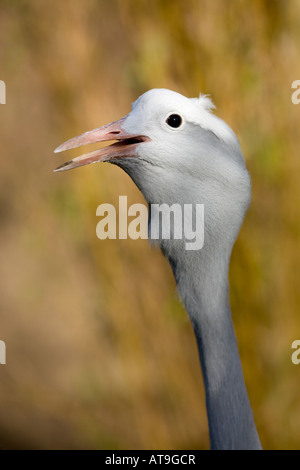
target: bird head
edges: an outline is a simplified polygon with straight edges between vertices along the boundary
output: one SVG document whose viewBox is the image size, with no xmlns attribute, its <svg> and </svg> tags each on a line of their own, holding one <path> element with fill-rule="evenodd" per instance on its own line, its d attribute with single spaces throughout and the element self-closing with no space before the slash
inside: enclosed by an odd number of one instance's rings
<svg viewBox="0 0 300 470">
<path fill-rule="evenodd" d="M 236 237 L 250 200 L 250 180 L 237 138 L 229 126 L 223 121 L 212 113 L 214 106 L 209 97 L 202 95 L 198 98 L 187 98 L 180 94 L 166 89 L 153 89 L 140 96 L 133 104 L 131 112 L 122 119 L 72 138 L 58 147 L 54 152 L 59 152 L 87 144 L 112 140 L 116 142 L 104 148 L 79 156 L 57 168 L 55 171 L 62 171 L 97 162 L 109 162 L 119 166 L 128 173 L 139 188 L 149 204 L 191 204 L 200 203 L 205 205 L 206 229 L 205 235 L 215 239 L 215 233 L 222 234 L 230 240 L 232 245 Z"/>
</svg>

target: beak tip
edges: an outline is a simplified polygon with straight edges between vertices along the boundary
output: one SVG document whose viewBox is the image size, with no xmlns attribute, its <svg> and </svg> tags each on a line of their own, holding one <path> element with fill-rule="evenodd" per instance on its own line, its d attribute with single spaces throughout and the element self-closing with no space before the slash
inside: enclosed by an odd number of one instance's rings
<svg viewBox="0 0 300 470">
<path fill-rule="evenodd" d="M 61 165 L 52 171 L 54 172 L 58 172 L 68 170 L 74 167 L 71 165 L 73 164 L 73 160 L 72 160 L 70 161 L 69 161 Z"/>
</svg>

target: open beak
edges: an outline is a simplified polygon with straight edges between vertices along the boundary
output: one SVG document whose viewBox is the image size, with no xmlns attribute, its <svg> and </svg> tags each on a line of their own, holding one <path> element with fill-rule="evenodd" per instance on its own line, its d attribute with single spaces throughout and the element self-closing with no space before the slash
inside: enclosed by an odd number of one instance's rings
<svg viewBox="0 0 300 470">
<path fill-rule="evenodd" d="M 57 153 L 84 145 L 99 142 L 117 140 L 118 142 L 112 144 L 107 147 L 84 154 L 65 163 L 54 170 L 55 172 L 67 170 L 92 163 L 109 161 L 116 158 L 131 157 L 137 157 L 136 147 L 142 142 L 146 142 L 151 139 L 147 136 L 131 134 L 125 131 L 122 127 L 125 121 L 126 117 L 119 120 L 87 132 L 71 139 L 65 142 L 55 149 L 54 153 Z"/>
</svg>

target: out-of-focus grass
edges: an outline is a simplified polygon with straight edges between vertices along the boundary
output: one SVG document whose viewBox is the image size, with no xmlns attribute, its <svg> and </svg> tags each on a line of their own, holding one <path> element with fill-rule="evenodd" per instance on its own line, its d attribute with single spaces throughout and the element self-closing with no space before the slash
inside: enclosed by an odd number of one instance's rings
<svg viewBox="0 0 300 470">
<path fill-rule="evenodd" d="M 52 150 L 62 141 L 76 134 L 118 118 L 130 111 L 129 104 L 150 87 L 171 88 L 189 96 L 196 96 L 200 91 L 211 94 L 218 108 L 217 113 L 233 127 L 240 139 L 252 179 L 253 193 L 252 204 L 233 253 L 230 275 L 232 308 L 246 380 L 258 428 L 265 448 L 300 448 L 300 403 L 298 399 L 299 369 L 290 362 L 291 342 L 300 337 L 299 248 L 299 140 L 300 108 L 291 103 L 291 82 L 300 77 L 299 58 L 300 11 L 299 2 L 261 1 L 132 1 L 128 0 L 44 2 L 36 0 L 12 2 L 2 0 L 0 8 L 0 77 L 7 85 L 7 104 L 0 107 L 1 182 L 0 189 L 1 252 L 0 267 L 0 338 L 7 344 L 7 366 L 0 366 L 0 448 L 208 448 L 208 441 L 203 389 L 195 342 L 189 322 L 176 294 L 171 271 L 159 251 L 153 250 L 146 241 L 115 240 L 100 242 L 96 237 L 96 208 L 102 201 L 117 204 L 119 195 L 128 195 L 129 204 L 142 201 L 142 197 L 127 175 L 117 168 L 107 165 L 95 165 L 69 173 L 53 174 L 51 170 L 62 161 L 52 156 Z"/>
</svg>

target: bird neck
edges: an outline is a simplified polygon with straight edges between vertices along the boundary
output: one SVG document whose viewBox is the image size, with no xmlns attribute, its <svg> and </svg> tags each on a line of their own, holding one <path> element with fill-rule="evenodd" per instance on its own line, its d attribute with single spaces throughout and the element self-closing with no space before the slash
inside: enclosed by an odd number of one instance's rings
<svg viewBox="0 0 300 470">
<path fill-rule="evenodd" d="M 215 255 L 208 260 L 209 253 L 201 250 L 199 254 L 197 274 L 190 270 L 190 263 L 179 266 L 172 260 L 171 264 L 178 284 L 178 289 L 192 322 L 197 342 L 204 380 L 210 437 L 212 449 L 260 449 L 261 446 L 255 425 L 244 380 L 231 314 L 228 297 L 228 269 L 230 253 L 224 259 Z M 185 292 L 189 293 L 186 297 Z"/>
</svg>

